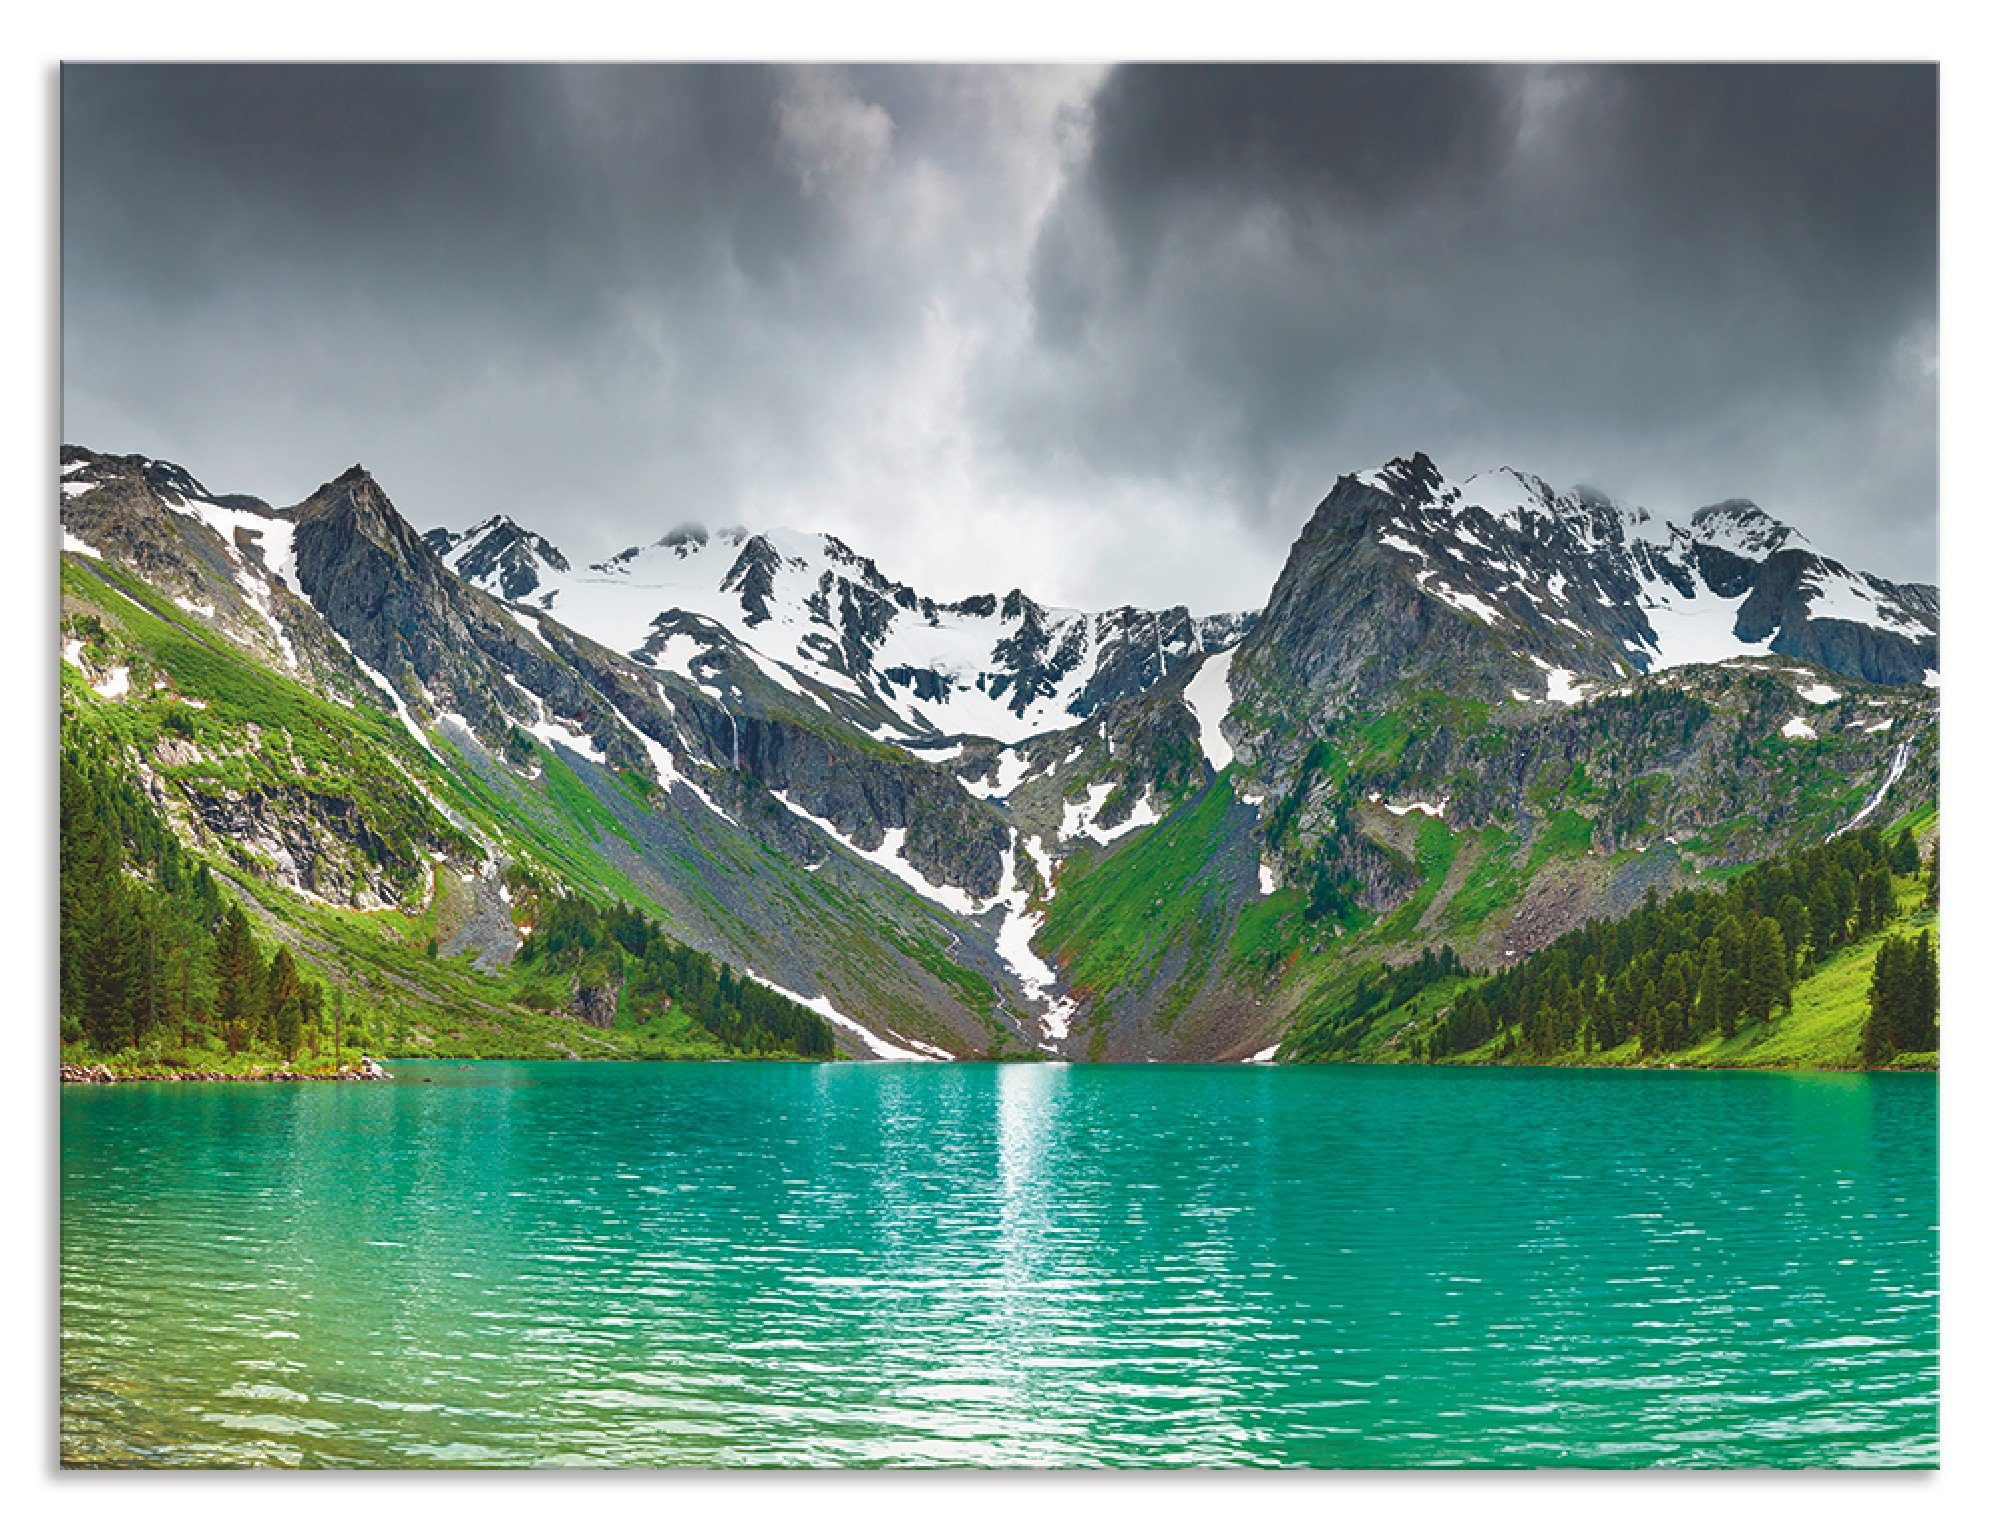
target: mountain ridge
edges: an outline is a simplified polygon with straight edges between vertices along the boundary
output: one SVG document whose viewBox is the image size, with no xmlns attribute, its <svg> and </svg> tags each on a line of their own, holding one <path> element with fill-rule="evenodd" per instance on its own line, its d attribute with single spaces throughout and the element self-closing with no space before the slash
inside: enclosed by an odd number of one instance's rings
<svg viewBox="0 0 2000 1530">
<path fill-rule="evenodd" d="M 921 741 L 976 734 L 1009 743 L 1087 717 L 1098 705 L 1163 679 L 1172 661 L 1212 652 L 1241 635 L 1248 613 L 1196 617 L 1184 606 L 1149 612 L 1126 606 L 1093 612 L 1046 606 L 1019 589 L 941 600 L 920 593 L 832 534 L 682 524 L 662 537 L 578 570 L 546 537 L 494 516 L 459 534 L 434 528 L 425 539 L 460 576 L 506 598 L 554 614 L 617 650 L 635 654 L 647 646 L 659 621 L 675 612 L 700 614 L 732 631 L 741 641 L 828 691 L 853 695 L 856 719 L 882 735 Z"/>
<path fill-rule="evenodd" d="M 156 626 L 194 622 L 252 662 L 350 708 L 377 708 L 409 746 L 394 762 L 440 809 L 429 843 L 465 889 L 470 954 L 504 964 L 520 944 L 503 914 L 509 867 L 644 903 L 684 940 L 837 1019 L 843 1045 L 880 1054 L 1242 1057 L 1264 1050 L 1359 968 L 1447 937 L 1475 961 L 1503 964 L 1587 920 L 1862 821 L 1886 822 L 1936 798 L 1936 689 L 1866 673 L 1935 675 L 1935 590 L 1856 575 L 1744 500 L 1702 507 L 1688 527 L 1509 470 L 1453 484 L 1421 453 L 1337 482 L 1306 522 L 1262 612 L 1202 620 L 1185 611 L 1058 612 L 1017 591 L 938 603 L 834 537 L 687 527 L 582 571 L 554 543 L 496 514 L 463 534 L 417 533 L 367 471 L 353 467 L 291 508 L 209 491 L 181 468 L 69 447 L 62 456 L 66 631 L 118 629 L 121 658 L 71 637 L 69 706 L 122 713 L 135 734 L 130 763 L 205 853 L 230 859 L 233 844 L 288 846 L 283 860 L 235 862 L 241 875 L 351 902 L 331 872 L 303 884 L 283 864 L 361 868 L 370 820 L 279 761 L 251 799 L 209 780 L 256 732 L 180 740 L 166 724 L 192 673 Z M 413 896 L 422 856 L 400 852 L 362 877 L 377 905 Z M 90 571 L 108 565 L 145 582 L 111 587 Z M 1708 656 L 1667 664 L 1699 638 Z"/>
</svg>

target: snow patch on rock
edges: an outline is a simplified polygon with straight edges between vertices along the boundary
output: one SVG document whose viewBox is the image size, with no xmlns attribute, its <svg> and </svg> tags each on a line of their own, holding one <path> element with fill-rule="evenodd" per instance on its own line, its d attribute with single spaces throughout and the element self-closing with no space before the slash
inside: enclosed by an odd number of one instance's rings
<svg viewBox="0 0 2000 1530">
<path fill-rule="evenodd" d="M 551 715 L 533 723 L 515 723 L 525 731 L 550 746 L 560 745 L 598 764 L 607 763 L 605 754 L 589 736 Z"/>
<path fill-rule="evenodd" d="M 837 1011 L 825 995 L 809 997 L 766 978 L 746 967 L 745 974 L 750 980 L 820 1015 L 831 1023 L 856 1035 L 877 1060 L 905 1061 L 949 1060 L 951 1055 L 939 1049 L 914 1043 L 901 1044 L 887 1039 L 855 1020 Z"/>
<path fill-rule="evenodd" d="M 997 800 L 1007 799 L 1033 771 L 1032 762 L 1011 748 L 1000 750 L 988 776 L 979 783 L 982 788 L 974 794 Z"/>
<path fill-rule="evenodd" d="M 1033 949 L 1032 940 L 1043 924 L 1042 915 L 1031 909 L 1031 893 L 1017 885 L 1016 847 L 1020 836 L 1010 829 L 1008 849 L 1005 854 L 999 900 L 1006 911 L 996 945 L 997 952 L 1019 980 L 1026 998 L 1041 1008 L 1040 1018 L 1045 1036 L 1050 1042 L 1066 1039 L 1077 1001 L 1070 997 L 1051 999 L 1050 994 L 1060 985 L 1060 974 Z M 1026 849 L 1039 868 L 1044 862 L 1038 841 L 1030 841 Z M 1044 884 L 1052 887 L 1051 875 L 1044 873 Z"/>
<path fill-rule="evenodd" d="M 272 603 L 271 590 L 273 583 L 297 589 L 293 523 L 280 517 L 229 507 L 207 500 L 183 497 L 161 501 L 169 511 L 199 521 L 217 536 L 234 566 L 234 581 L 271 631 L 289 668 L 299 670 L 298 658 L 288 634 Z M 239 534 L 255 542 L 261 553 L 262 574 L 244 556 Z"/>
<path fill-rule="evenodd" d="M 435 754 L 429 741 L 421 730 L 396 687 L 390 683 L 386 676 L 361 660 L 346 638 L 329 626 L 335 638 L 360 670 L 388 699 L 397 717 L 411 737 L 428 753 Z"/>
<path fill-rule="evenodd" d="M 1574 672 L 1554 665 L 1534 655 L 1529 655 L 1531 662 L 1544 671 L 1546 678 L 1546 701 L 1569 706 L 1582 700 L 1584 695 Z"/>
<path fill-rule="evenodd" d="M 1222 723 L 1235 702 L 1227 674 L 1236 649 L 1230 646 L 1205 659 L 1185 689 L 1184 701 L 1197 720 L 1202 751 L 1211 768 L 1219 773 L 1234 761 L 1234 749 L 1222 732 Z"/>
<path fill-rule="evenodd" d="M 1118 784 L 1106 781 L 1087 787 L 1084 801 L 1065 803 L 1059 838 L 1065 840 L 1085 838 L 1100 844 L 1108 844 L 1134 830 L 1160 821 L 1149 800 L 1140 799 L 1124 821 L 1108 828 L 1099 827 L 1095 821 Z"/>
<path fill-rule="evenodd" d="M 964 889 L 948 884 L 934 883 L 901 855 L 908 831 L 903 827 L 885 828 L 881 843 L 872 850 L 864 848 L 845 834 L 833 823 L 813 813 L 781 791 L 773 791 L 774 798 L 790 811 L 811 824 L 857 857 L 889 873 L 921 896 L 952 912 L 969 917 L 985 911 L 992 904 L 975 901 Z"/>
<path fill-rule="evenodd" d="M 1445 807 L 1450 798 L 1442 798 L 1435 804 L 1420 800 L 1402 804 L 1383 802 L 1383 807 L 1390 813 L 1399 817 L 1415 812 L 1427 815 L 1442 820 L 1445 815 Z"/>
</svg>

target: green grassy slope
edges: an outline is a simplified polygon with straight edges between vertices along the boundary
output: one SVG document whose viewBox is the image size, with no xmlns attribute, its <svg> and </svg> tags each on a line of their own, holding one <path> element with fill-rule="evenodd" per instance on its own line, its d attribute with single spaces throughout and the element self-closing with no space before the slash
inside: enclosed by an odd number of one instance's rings
<svg viewBox="0 0 2000 1530">
<path fill-rule="evenodd" d="M 1940 926 L 1936 910 L 1925 907 L 1921 877 L 1896 878 L 1898 914 L 1885 928 L 1840 950 L 1795 985 L 1790 1009 L 1776 1013 L 1767 1023 L 1746 1025 L 1731 1039 L 1713 1033 L 1682 1049 L 1642 1056 L 1636 1040 L 1599 1052 L 1575 1047 L 1543 1059 L 1504 1055 L 1494 1043 L 1444 1060 L 1452 1062 L 1555 1066 L 1801 1069 L 1852 1069 L 1861 1067 L 1861 1040 L 1876 956 L 1888 938 L 1928 931 L 1935 941 Z M 1388 1062 L 1427 1060 L 1420 1043 L 1420 1029 L 1439 1016 L 1474 979 L 1461 976 L 1430 983 L 1397 1006 L 1371 1013 L 1345 1053 L 1356 1060 Z M 1310 1056 L 1327 1035 L 1306 1016 L 1287 1037 L 1284 1054 Z M 1907 1052 L 1893 1058 L 1886 1066 L 1915 1069 L 1936 1068 L 1938 1054 Z M 1935 812 L 1920 816 L 1935 827 Z"/>
<path fill-rule="evenodd" d="M 1574 926 L 1634 909 L 1649 892 L 1727 883 L 1763 855 L 1821 837 L 1811 825 L 1844 823 L 1875 792 L 1880 772 L 1855 773 L 1853 729 L 1828 725 L 1814 741 L 1760 736 L 1773 706 L 1799 704 L 1788 677 L 1730 672 L 1691 679 L 1703 695 L 1612 696 L 1559 718 L 1538 714 L 1526 732 L 1498 725 L 1490 709 L 1418 692 L 1377 713 L 1342 719 L 1302 757 L 1294 781 L 1273 802 L 1253 840 L 1222 853 L 1218 791 L 1102 853 L 1076 856 L 1062 867 L 1041 949 L 1058 957 L 1086 996 L 1085 1016 L 1101 1027 L 1110 1011 L 1193 999 L 1194 1023 L 1210 1028 L 1220 1055 L 1248 1055 L 1276 1018 L 1285 1031 L 1281 1056 L 1400 1058 L 1467 979 L 1450 975 L 1391 1005 L 1372 1001 L 1372 976 L 1447 947 L 1481 969 L 1500 968 Z M 1759 1033 L 1653 1061 L 1745 1066 L 1849 1066 L 1862 1013 L 1840 981 L 1877 949 L 1848 953 L 1799 990 L 1793 1013 Z M 1394 803 L 1445 801 L 1490 817 L 1470 828 Z M 1251 891 L 1252 857 L 1282 864 L 1292 885 L 1266 895 Z M 1697 833 L 1678 825 L 1741 800 L 1737 818 Z M 1866 698 L 1865 716 L 1916 703 L 1877 693 Z M 1927 841 L 1935 836 L 1935 809 L 1909 815 Z M 1224 972 L 1204 985 L 1189 969 L 1199 959 Z"/>
<path fill-rule="evenodd" d="M 268 850 L 222 834 L 201 858 L 252 916 L 259 937 L 292 948 L 306 973 L 341 993 L 346 1017 L 338 1056 L 325 1035 L 288 1066 L 312 1073 L 352 1062 L 361 1052 L 477 1057 L 718 1057 L 731 1051 L 675 1009 L 601 1028 L 560 1011 L 568 989 L 526 966 L 480 967 L 470 956 L 440 957 L 436 943 L 451 936 L 452 873 L 438 858 L 464 863 L 494 844 L 528 874 L 606 901 L 626 901 L 658 911 L 608 851 L 621 826 L 553 753 L 538 745 L 539 781 L 495 785 L 435 735 L 422 747 L 397 718 L 364 701 L 342 706 L 273 671 L 116 566 L 66 555 L 62 564 L 66 643 L 92 673 L 123 671 L 123 690 L 102 696 L 77 664 L 62 665 L 63 740 L 149 777 L 167 803 L 207 802 L 223 809 L 248 797 L 278 800 L 300 813 L 322 812 L 341 827 L 318 838 L 340 848 L 350 895 L 372 886 L 391 906 L 358 910 L 282 886 Z M 70 1041 L 65 1062 L 106 1062 L 114 1072 L 253 1072 L 279 1065 L 279 1058 L 176 1037 L 107 1057 Z"/>
</svg>

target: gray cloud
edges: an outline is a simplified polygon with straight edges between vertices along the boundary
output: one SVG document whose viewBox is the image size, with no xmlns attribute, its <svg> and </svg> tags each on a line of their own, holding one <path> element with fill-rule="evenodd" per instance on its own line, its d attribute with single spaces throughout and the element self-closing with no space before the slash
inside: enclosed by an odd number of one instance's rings
<svg viewBox="0 0 2000 1530">
<path fill-rule="evenodd" d="M 1463 471 L 1505 460 L 1677 509 L 1746 492 L 1843 550 L 1912 576 L 1935 567 L 1936 76 L 1925 69 L 1621 69 L 1325 71 L 1289 68 L 1190 74 L 1177 68 L 1121 71 L 1098 96 L 1094 154 L 1046 222 L 1034 264 L 1041 350 L 995 367 L 988 381 L 1025 452 L 1061 451 L 1114 472 L 1204 477 L 1247 525 L 1286 525 L 1331 468 L 1421 446 Z"/>
<path fill-rule="evenodd" d="M 1123 69 L 311 68 L 88 66 L 63 73 L 65 436 L 178 459 L 220 486 L 295 497 L 359 457 L 421 525 L 507 511 L 593 557 L 691 518 L 833 528 L 903 575 L 956 591 L 1019 583 L 1050 599 L 1254 604 L 1311 505 L 1336 474 L 1421 446 L 1457 472 L 1508 461 L 1677 512 L 1740 493 L 1797 522 L 1830 552 L 1902 577 L 1933 577 L 1936 553 L 1936 73 L 1928 68 L 1143 67 Z"/>
</svg>

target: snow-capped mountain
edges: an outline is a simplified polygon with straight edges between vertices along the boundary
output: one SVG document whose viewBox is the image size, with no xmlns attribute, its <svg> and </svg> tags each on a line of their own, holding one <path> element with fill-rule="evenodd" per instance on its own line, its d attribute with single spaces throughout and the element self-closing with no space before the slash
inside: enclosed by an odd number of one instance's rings
<svg viewBox="0 0 2000 1530">
<path fill-rule="evenodd" d="M 1876 684 L 1935 682 L 1939 604 L 1934 586 L 1891 583 L 1821 555 L 1804 536 L 1745 499 L 1701 507 L 1684 525 L 1580 486 L 1560 494 L 1534 475 L 1507 467 L 1452 483 L 1424 456 L 1391 462 L 1362 483 L 1378 495 L 1371 507 L 1374 540 L 1400 557 L 1426 591 L 1493 626 L 1517 626 L 1525 637 L 1566 651 L 1546 655 L 1550 662 L 1586 674 L 1643 671 L 1771 654 L 1807 659 Z"/>
<path fill-rule="evenodd" d="M 570 573 L 572 567 L 562 553 L 545 539 L 522 528 L 505 515 L 495 515 L 459 535 L 438 527 L 425 535 L 424 541 L 441 556 L 446 556 L 459 576 L 506 600 L 522 600 L 536 593 L 549 579 Z"/>
<path fill-rule="evenodd" d="M 1938 671 L 1937 590 L 1859 574 L 1818 552 L 1798 533 L 1743 500 L 1706 507 L 1681 524 L 1583 488 L 1560 494 L 1530 474 L 1504 469 L 1454 482 L 1417 454 L 1336 482 L 1295 542 L 1266 607 L 1230 662 L 1231 707 L 1222 728 L 1257 789 L 1283 791 L 1300 761 L 1347 718 L 1378 714 L 1401 699 L 1428 693 L 1533 715 L 1628 691 L 1642 676 L 1695 675 L 1709 665 L 1793 659 L 1860 682 L 1900 686 L 1935 683 Z"/>
<path fill-rule="evenodd" d="M 422 538 L 359 466 L 289 507 L 211 490 L 173 464 L 70 447 L 61 456 L 65 697 L 117 720 L 134 779 L 203 851 L 290 894 L 363 908 L 416 907 L 448 878 L 455 886 L 444 950 L 511 956 L 510 870 L 657 908 L 678 937 L 819 1008 L 872 1056 L 973 1055 L 1020 1046 L 1072 1056 L 1234 1058 L 1268 1048 L 1295 1006 L 1315 1007 L 1331 962 L 1404 959 L 1435 938 L 1492 966 L 1693 877 L 1922 809 L 1936 794 L 1936 590 L 1855 573 L 1752 504 L 1730 500 L 1676 521 L 1506 469 L 1452 482 L 1421 456 L 1341 479 L 1311 516 L 1255 618 L 1049 610 L 1021 594 L 928 600 L 831 536 L 686 528 L 587 569 L 505 517 Z M 1322 939 L 1336 925 L 1351 935 L 1380 914 L 1363 956 Z"/>
<path fill-rule="evenodd" d="M 887 738 L 920 741 L 963 735 L 1010 743 L 1083 720 L 1107 703 L 1159 684 L 1184 658 L 1218 651 L 1241 639 L 1249 614 L 1193 617 L 1186 608 L 1089 612 L 1045 607 L 1018 590 L 945 602 L 919 594 L 831 535 L 682 526 L 656 542 L 577 571 L 549 541 L 497 516 L 459 534 L 434 529 L 425 540 L 462 577 L 497 596 L 545 612 L 613 650 L 682 674 L 712 650 L 711 622 L 761 658 L 769 677 L 791 688 L 810 681 L 818 697 Z"/>
</svg>

